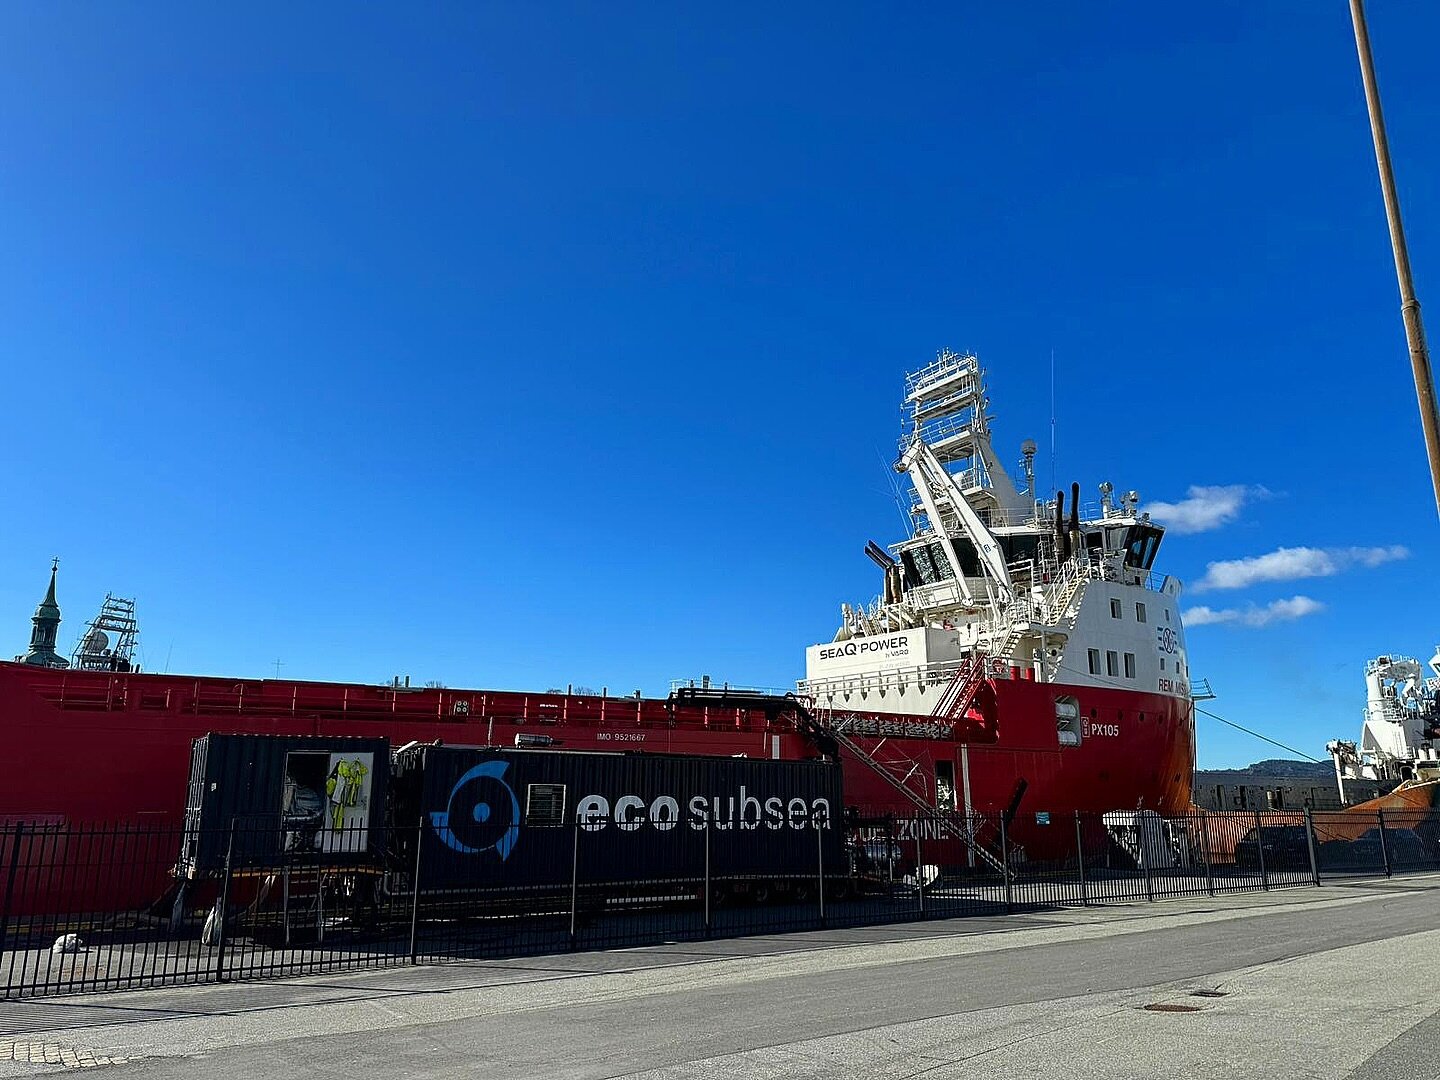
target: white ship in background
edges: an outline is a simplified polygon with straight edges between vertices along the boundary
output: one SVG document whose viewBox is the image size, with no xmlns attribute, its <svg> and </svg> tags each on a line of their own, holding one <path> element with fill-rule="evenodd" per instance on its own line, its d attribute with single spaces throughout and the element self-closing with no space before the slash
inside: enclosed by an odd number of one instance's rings
<svg viewBox="0 0 1440 1080">
<path fill-rule="evenodd" d="M 1393 782 L 1406 787 L 1440 781 L 1440 752 L 1435 745 L 1440 739 L 1440 647 L 1425 666 L 1412 657 L 1393 654 L 1376 657 L 1367 663 L 1365 673 L 1367 699 L 1360 742 L 1333 740 L 1326 747 L 1335 762 L 1337 782 L 1345 802 L 1345 780 Z"/>
</svg>

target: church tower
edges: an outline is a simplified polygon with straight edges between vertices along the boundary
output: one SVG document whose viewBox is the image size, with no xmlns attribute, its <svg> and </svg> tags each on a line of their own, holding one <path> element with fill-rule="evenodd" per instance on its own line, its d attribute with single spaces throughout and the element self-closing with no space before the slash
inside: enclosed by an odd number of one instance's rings
<svg viewBox="0 0 1440 1080">
<path fill-rule="evenodd" d="M 58 569 L 58 558 L 52 562 L 52 570 L 48 590 L 32 618 L 33 627 L 29 650 L 24 656 L 15 657 L 18 662 L 42 667 L 69 668 L 69 661 L 55 652 L 61 613 L 56 598 L 56 577 Z"/>
</svg>

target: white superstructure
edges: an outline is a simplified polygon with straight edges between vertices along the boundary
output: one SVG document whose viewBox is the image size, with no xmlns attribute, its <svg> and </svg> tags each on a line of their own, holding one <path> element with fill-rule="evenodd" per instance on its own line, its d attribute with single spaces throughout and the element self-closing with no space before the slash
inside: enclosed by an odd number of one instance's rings
<svg viewBox="0 0 1440 1080">
<path fill-rule="evenodd" d="M 975 356 L 947 351 L 906 379 L 906 424 L 894 469 L 910 479 L 912 536 L 886 550 L 871 542 L 865 552 L 884 571 L 884 592 L 868 605 L 842 605 L 842 621 L 833 641 L 808 647 L 803 691 L 819 705 L 839 709 L 932 715 L 960 666 L 984 656 L 988 675 L 1189 697 L 1190 676 L 1178 604 L 1181 583 L 1150 571 L 1165 530 L 1138 509 L 1139 495 L 1132 491 L 1115 500 L 1111 484 L 1100 484 L 1097 504 L 1080 507 L 1078 484 L 1073 486 L 1068 514 L 1063 491 L 1043 500 L 1034 489 L 1034 442 L 1022 445 L 1025 486 L 1017 488 L 992 448 L 983 370 Z"/>
<path fill-rule="evenodd" d="M 1414 658 L 1393 654 L 1374 658 L 1367 663 L 1365 674 L 1367 697 L 1360 743 L 1335 740 L 1326 745 L 1334 760 L 1343 802 L 1345 779 L 1392 781 L 1440 779 L 1440 754 L 1435 747 L 1440 738 L 1440 647 L 1427 664 L 1431 674 Z"/>
</svg>

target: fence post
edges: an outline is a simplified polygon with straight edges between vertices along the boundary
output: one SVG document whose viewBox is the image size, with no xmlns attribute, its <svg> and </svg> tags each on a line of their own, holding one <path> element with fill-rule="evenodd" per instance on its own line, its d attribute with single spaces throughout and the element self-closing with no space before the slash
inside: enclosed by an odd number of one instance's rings
<svg viewBox="0 0 1440 1080">
<path fill-rule="evenodd" d="M 825 894 L 823 842 L 823 828 L 817 824 L 814 829 L 817 839 L 817 883 L 818 887 L 817 894 L 818 900 L 819 922 L 822 930 L 825 926 Z"/>
<path fill-rule="evenodd" d="M 1077 810 L 1075 814 L 1075 825 L 1077 860 L 1081 893 L 1082 906 L 1088 906 L 1088 892 L 1086 879 L 1083 846 L 1083 835 L 1081 815 Z"/>
<path fill-rule="evenodd" d="M 712 901 L 711 858 L 711 830 L 708 822 L 704 832 L 704 870 L 703 893 L 704 935 L 707 939 L 711 936 L 713 928 L 711 907 Z"/>
<path fill-rule="evenodd" d="M 1392 864 L 1388 848 L 1387 829 L 1383 809 L 1378 809 L 1376 813 L 1378 825 L 1380 843 L 1385 875 L 1388 878 L 1392 876 Z"/>
<path fill-rule="evenodd" d="M 24 828 L 24 822 L 17 822 L 14 826 L 3 906 L 0 910 L 0 953 L 4 952 L 9 930 L 9 917 L 13 899 L 13 894 L 18 871 L 19 858 Z"/>
<path fill-rule="evenodd" d="M 1138 853 L 1145 879 L 1147 900 L 1153 902 L 1155 898 L 1152 869 L 1150 860 L 1151 848 L 1148 824 L 1150 819 L 1136 814 L 1136 834 Z"/>
<path fill-rule="evenodd" d="M 570 907 L 569 934 L 569 947 L 573 950 L 577 948 L 578 940 L 578 862 L 580 827 L 578 815 L 573 825 L 572 852 L 572 873 Z"/>
<path fill-rule="evenodd" d="M 229 900 L 232 882 L 233 854 L 236 825 L 236 818 L 231 819 L 224 871 L 222 891 L 218 902 L 216 982 L 225 982 L 224 964 L 225 948 L 228 942 L 227 928 Z"/>
<path fill-rule="evenodd" d="M 1257 853 L 1262 882 L 1262 888 L 1268 892 L 1269 886 L 1268 874 L 1263 847 L 1263 826 L 1260 810 L 1254 811 L 1256 823 L 1256 831 Z"/>
<path fill-rule="evenodd" d="M 1213 875 L 1212 854 L 1208 824 L 1208 814 L 1202 810 L 1200 816 L 1208 895 L 1213 897 L 1215 892 Z"/>
<path fill-rule="evenodd" d="M 1008 828 L 1005 814 L 1003 812 L 1000 816 L 1000 830 L 1004 899 L 1006 914 L 1013 913 L 1013 893 L 1009 861 Z"/>
<path fill-rule="evenodd" d="M 914 821 L 914 831 L 916 847 L 916 859 L 915 878 L 917 893 L 918 914 L 923 918 L 925 911 L 923 877 L 923 863 L 921 818 L 917 815 Z M 887 833 L 886 844 L 890 843 L 890 833 Z M 887 851 L 887 862 L 890 856 Z"/>
<path fill-rule="evenodd" d="M 1313 817 L 1313 810 L 1307 806 L 1304 811 L 1304 815 L 1307 840 L 1307 847 L 1313 884 L 1319 888 L 1321 882 L 1318 867 Z"/>
<path fill-rule="evenodd" d="M 422 860 L 421 860 L 425 821 L 423 814 L 417 827 L 414 868 L 412 879 L 412 907 L 410 931 L 410 961 L 413 966 L 418 963 L 418 931 L 421 870 Z"/>
</svg>

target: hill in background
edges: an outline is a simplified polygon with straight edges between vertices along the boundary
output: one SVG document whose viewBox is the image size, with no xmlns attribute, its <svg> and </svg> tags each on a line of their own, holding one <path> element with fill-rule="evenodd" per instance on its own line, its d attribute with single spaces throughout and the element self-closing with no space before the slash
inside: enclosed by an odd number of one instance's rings
<svg viewBox="0 0 1440 1080">
<path fill-rule="evenodd" d="M 1286 759 L 1266 759 L 1240 769 L 1230 770 L 1208 770 L 1212 771 L 1224 771 L 1256 776 L 1307 779 L 1319 779 L 1334 778 L 1334 766 L 1329 762 L 1315 762 Z"/>
</svg>

